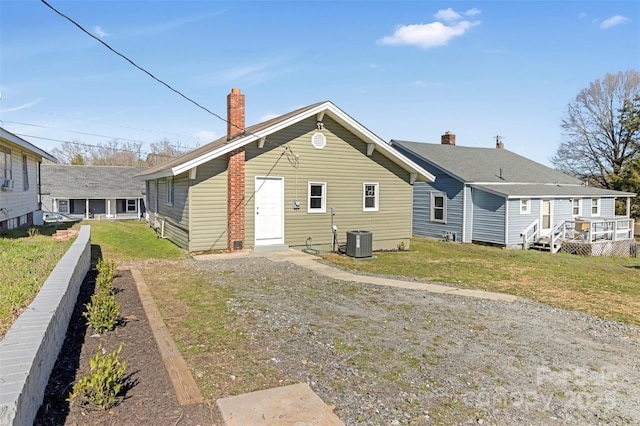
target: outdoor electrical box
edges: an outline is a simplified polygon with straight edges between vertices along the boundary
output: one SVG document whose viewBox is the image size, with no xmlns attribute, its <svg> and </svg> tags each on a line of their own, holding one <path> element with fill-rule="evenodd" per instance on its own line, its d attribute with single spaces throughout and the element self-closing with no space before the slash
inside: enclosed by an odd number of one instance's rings
<svg viewBox="0 0 640 426">
<path fill-rule="evenodd" d="M 353 231 L 347 231 L 346 236 L 347 236 L 346 253 L 349 256 L 357 258 L 372 257 L 372 232 L 361 230 L 355 230 Z"/>
</svg>

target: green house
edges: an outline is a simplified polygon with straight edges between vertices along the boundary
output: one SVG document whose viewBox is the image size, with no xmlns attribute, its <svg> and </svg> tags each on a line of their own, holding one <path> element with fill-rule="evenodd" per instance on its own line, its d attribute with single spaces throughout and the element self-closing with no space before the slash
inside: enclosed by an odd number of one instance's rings
<svg viewBox="0 0 640 426">
<path fill-rule="evenodd" d="M 431 182 L 435 178 L 421 166 L 410 160 L 330 102 L 316 103 L 262 123 L 244 128 L 244 96 L 239 89 L 233 89 L 227 98 L 228 131 L 226 136 L 172 160 L 138 174 L 136 178 L 145 179 L 149 223 L 164 237 L 190 252 L 218 250 L 263 249 L 290 247 L 328 250 L 336 247 L 333 230 L 337 229 L 337 244 L 344 244 L 348 231 L 359 230 L 371 231 L 372 250 L 396 248 L 403 243 L 407 248 L 411 237 L 413 186 L 415 182 Z"/>
</svg>

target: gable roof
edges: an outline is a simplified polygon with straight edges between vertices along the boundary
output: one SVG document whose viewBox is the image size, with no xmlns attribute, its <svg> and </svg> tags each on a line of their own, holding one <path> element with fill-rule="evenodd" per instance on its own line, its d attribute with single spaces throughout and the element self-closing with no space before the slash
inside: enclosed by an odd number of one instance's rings
<svg viewBox="0 0 640 426">
<path fill-rule="evenodd" d="M 415 175 L 415 181 L 432 181 L 436 178 L 421 166 L 406 157 L 394 148 L 329 101 L 325 101 L 304 107 L 264 122 L 245 128 L 244 132 L 230 140 L 225 136 L 174 159 L 149 169 L 136 176 L 142 179 L 152 179 L 177 175 L 253 142 L 266 137 L 280 130 L 313 116 L 317 116 L 319 121 L 326 115 L 330 117 L 354 134 L 365 143 L 374 145 L 375 150 L 408 172 Z"/>
<path fill-rule="evenodd" d="M 134 198 L 142 197 L 145 192 L 145 183 L 133 178 L 134 175 L 147 169 L 146 168 L 105 166 L 48 165 L 43 164 L 41 168 L 42 194 L 53 196 L 57 198 L 81 199 Z"/>
<path fill-rule="evenodd" d="M 404 147 L 417 155 L 427 162 L 439 168 L 466 183 L 523 183 L 562 184 L 583 185 L 580 180 L 504 149 L 470 147 L 391 140 L 392 145 Z"/>
<path fill-rule="evenodd" d="M 504 149 L 471 147 L 392 140 L 391 144 L 403 152 L 413 153 L 429 164 L 438 168 L 457 179 L 471 185 L 502 196 L 514 197 L 606 196 L 619 197 L 635 196 L 637 194 L 585 186 L 582 181 L 566 174 Z"/>
<path fill-rule="evenodd" d="M 4 129 L 5 128 L 0 127 L 0 138 L 8 141 L 19 146 L 24 149 L 32 152 L 39 156 L 55 163 L 59 163 L 58 162 L 57 158 L 27 141 Z"/>
</svg>

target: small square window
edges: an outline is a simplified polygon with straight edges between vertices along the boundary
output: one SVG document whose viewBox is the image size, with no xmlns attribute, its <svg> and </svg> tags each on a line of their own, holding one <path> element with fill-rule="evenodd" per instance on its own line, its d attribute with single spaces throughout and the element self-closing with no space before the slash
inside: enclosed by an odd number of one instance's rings
<svg viewBox="0 0 640 426">
<path fill-rule="evenodd" d="M 326 183 L 322 182 L 309 182 L 308 187 L 308 213 L 326 213 Z"/>
<path fill-rule="evenodd" d="M 363 211 L 379 211 L 379 183 L 363 183 Z"/>
<path fill-rule="evenodd" d="M 128 212 L 136 212 L 137 210 L 137 204 L 135 199 L 127 199 L 126 210 Z"/>
<path fill-rule="evenodd" d="M 530 199 L 521 199 L 520 202 L 520 214 L 529 214 L 530 212 Z"/>
</svg>

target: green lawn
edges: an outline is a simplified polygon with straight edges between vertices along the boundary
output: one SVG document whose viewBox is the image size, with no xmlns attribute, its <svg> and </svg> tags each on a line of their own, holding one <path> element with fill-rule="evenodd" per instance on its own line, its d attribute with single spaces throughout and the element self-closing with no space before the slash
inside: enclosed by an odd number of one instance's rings
<svg viewBox="0 0 640 426">
<path fill-rule="evenodd" d="M 37 235 L 29 236 L 26 230 L 22 230 L 0 235 L 0 337 L 4 336 L 10 326 L 24 309 L 32 301 L 55 266 L 70 246 L 72 242 L 64 242 L 54 241 L 49 235 Z M 50 233 L 48 228 L 41 228 L 44 233 Z"/>
<path fill-rule="evenodd" d="M 377 259 L 364 261 L 336 255 L 325 256 L 327 260 L 347 268 L 367 272 L 415 277 L 462 287 L 513 294 L 568 309 L 587 312 L 601 317 L 640 325 L 640 259 L 615 257 L 583 257 L 569 254 L 503 249 L 472 244 L 458 244 L 423 238 L 414 238 L 411 243 L 411 251 L 375 253 Z"/>
<path fill-rule="evenodd" d="M 80 225 L 89 225 L 91 229 L 91 239 L 92 243 L 102 258 L 114 260 L 118 262 L 124 262 L 151 259 L 177 259 L 186 255 L 186 253 L 167 240 L 157 238 L 155 233 L 145 221 L 133 221 L 94 220 L 90 221 L 83 221 Z"/>
</svg>

